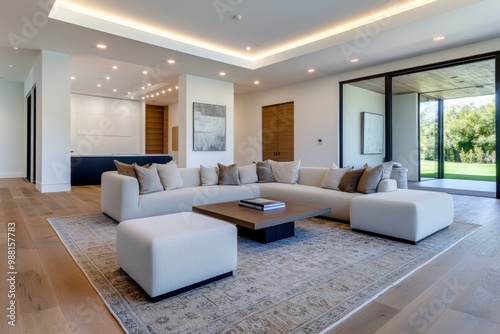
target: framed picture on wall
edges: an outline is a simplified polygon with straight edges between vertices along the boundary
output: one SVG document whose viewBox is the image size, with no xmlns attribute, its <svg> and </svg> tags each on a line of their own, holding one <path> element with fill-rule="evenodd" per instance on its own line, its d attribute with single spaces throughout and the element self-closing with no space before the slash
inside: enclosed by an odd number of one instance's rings
<svg viewBox="0 0 500 334">
<path fill-rule="evenodd" d="M 193 151 L 226 151 L 226 106 L 224 106 L 209 104 L 194 102 L 193 105 Z"/>
<path fill-rule="evenodd" d="M 361 112 L 361 141 L 362 145 L 361 152 L 363 154 L 383 154 L 384 130 L 384 122 L 383 115 L 366 112 Z"/>
</svg>

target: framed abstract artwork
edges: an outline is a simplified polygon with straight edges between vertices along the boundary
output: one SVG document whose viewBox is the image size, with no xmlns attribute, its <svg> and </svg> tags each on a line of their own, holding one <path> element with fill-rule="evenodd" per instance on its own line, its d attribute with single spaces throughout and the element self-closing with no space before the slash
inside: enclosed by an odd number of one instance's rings
<svg viewBox="0 0 500 334">
<path fill-rule="evenodd" d="M 361 141 L 362 145 L 361 152 L 363 154 L 383 154 L 384 134 L 384 120 L 383 115 L 366 112 L 361 112 Z"/>
<path fill-rule="evenodd" d="M 226 151 L 226 106 L 224 106 L 209 104 L 194 102 L 193 105 L 193 151 Z"/>
</svg>

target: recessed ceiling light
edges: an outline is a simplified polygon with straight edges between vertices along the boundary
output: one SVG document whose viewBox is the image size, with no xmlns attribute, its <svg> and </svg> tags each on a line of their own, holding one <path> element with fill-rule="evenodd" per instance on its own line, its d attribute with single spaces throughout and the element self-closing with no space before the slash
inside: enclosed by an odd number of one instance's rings
<svg viewBox="0 0 500 334">
<path fill-rule="evenodd" d="M 107 45 L 103 44 L 97 44 L 96 47 L 102 49 L 106 49 L 107 47 Z"/>
<path fill-rule="evenodd" d="M 158 92 L 155 94 L 158 96 L 161 94 Z"/>
<path fill-rule="evenodd" d="M 146 88 L 143 86 L 140 88 L 143 90 Z"/>
<path fill-rule="evenodd" d="M 174 64 L 176 61 L 173 59 L 169 59 L 167 62 L 170 64 Z"/>
<path fill-rule="evenodd" d="M 311 73 L 315 72 L 315 69 L 312 68 L 307 70 L 309 71 L 307 72 Z"/>
<path fill-rule="evenodd" d="M 351 63 L 355 63 L 359 61 L 359 59 L 355 58 L 350 60 Z"/>
<path fill-rule="evenodd" d="M 170 92 L 173 90 L 170 88 L 167 90 Z"/>
<path fill-rule="evenodd" d="M 13 65 L 11 64 L 8 65 L 10 66 L 8 67 L 13 68 Z"/>
<path fill-rule="evenodd" d="M 443 36 L 437 36 L 432 39 L 435 41 L 440 41 L 445 39 L 445 37 Z"/>
<path fill-rule="evenodd" d="M 253 48 L 251 46 L 247 46 L 245 49 L 248 51 L 249 51 Z"/>
<path fill-rule="evenodd" d="M 255 86 L 256 85 L 260 84 L 260 81 L 254 81 Z"/>
<path fill-rule="evenodd" d="M 101 84 L 97 84 L 97 87 L 101 87 Z"/>
<path fill-rule="evenodd" d="M 151 83 L 148 83 L 147 86 L 150 87 L 151 85 Z"/>
<path fill-rule="evenodd" d="M 113 70 L 117 70 L 119 68 L 115 65 L 113 66 L 112 67 Z"/>
<path fill-rule="evenodd" d="M 149 73 L 146 71 L 141 72 L 145 75 L 147 75 Z"/>
<path fill-rule="evenodd" d="M 175 86 L 175 89 L 178 89 L 178 86 Z"/>
<path fill-rule="evenodd" d="M 106 80 L 110 80 L 110 77 L 108 76 L 106 76 Z"/>
<path fill-rule="evenodd" d="M 227 74 L 224 72 L 220 72 L 219 74 L 220 76 L 224 76 Z"/>
<path fill-rule="evenodd" d="M 165 92 L 166 91 L 162 90 L 162 94 L 165 94 Z"/>
<path fill-rule="evenodd" d="M 132 96 L 131 99 L 134 99 L 134 96 Z"/>
<path fill-rule="evenodd" d="M 75 80 L 76 79 L 75 76 L 71 76 L 71 80 Z"/>
<path fill-rule="evenodd" d="M 146 99 L 144 98 L 146 97 L 142 97 L 142 100 Z"/>
<path fill-rule="evenodd" d="M 113 92 L 116 92 L 117 90 L 118 89 L 113 89 Z"/>
</svg>

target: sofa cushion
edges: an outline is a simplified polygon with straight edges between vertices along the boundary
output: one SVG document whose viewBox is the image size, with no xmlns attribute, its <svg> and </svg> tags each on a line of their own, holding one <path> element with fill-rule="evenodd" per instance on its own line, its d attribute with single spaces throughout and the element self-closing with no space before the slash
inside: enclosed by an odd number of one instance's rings
<svg viewBox="0 0 500 334">
<path fill-rule="evenodd" d="M 342 179 L 339 185 L 339 190 L 352 193 L 357 191 L 358 184 L 361 177 L 365 169 L 366 168 L 361 168 L 363 169 L 348 170 Z"/>
<path fill-rule="evenodd" d="M 162 185 L 155 165 L 148 168 L 142 167 L 134 164 L 134 168 L 139 184 L 140 195 L 145 194 L 162 191 L 164 190 L 163 185 Z"/>
<path fill-rule="evenodd" d="M 165 190 L 170 190 L 182 187 L 183 185 L 183 181 L 179 172 L 177 165 L 174 161 L 171 161 L 166 164 L 152 164 L 156 167 L 162 185 Z"/>
<path fill-rule="evenodd" d="M 368 194 L 377 192 L 377 187 L 382 178 L 383 170 L 383 164 L 376 166 L 372 168 L 367 166 L 362 174 L 357 187 L 357 192 Z"/>
<path fill-rule="evenodd" d="M 256 166 L 257 170 L 258 182 L 263 183 L 272 182 L 276 182 L 276 180 L 273 174 L 271 169 L 270 162 L 268 161 L 263 161 L 261 162 L 257 162 Z"/>
<path fill-rule="evenodd" d="M 239 176 L 241 184 L 245 184 L 254 183 L 258 182 L 257 169 L 257 167 L 255 163 L 253 163 L 248 165 L 242 166 L 239 167 Z"/>
<path fill-rule="evenodd" d="M 135 172 L 133 164 L 129 164 L 121 162 L 117 160 L 113 160 L 119 174 L 128 176 L 135 177 L 136 179 L 137 176 Z M 144 167 L 149 167 L 149 165 L 145 165 Z"/>
<path fill-rule="evenodd" d="M 288 162 L 278 162 L 270 160 L 271 170 L 277 182 L 294 184 L 298 182 L 299 176 L 299 171 L 301 160 L 292 161 Z"/>
<path fill-rule="evenodd" d="M 335 190 L 339 190 L 339 186 L 340 182 L 345 175 L 349 169 L 350 168 L 330 168 L 326 173 L 324 178 L 321 184 L 321 188 L 331 189 Z"/>
<path fill-rule="evenodd" d="M 238 166 L 236 163 L 228 166 L 218 163 L 219 172 L 218 175 L 218 184 L 221 185 L 240 185 L 239 173 Z"/>
<path fill-rule="evenodd" d="M 201 182 L 203 186 L 216 185 L 218 184 L 218 179 L 217 170 L 213 167 L 206 166 L 200 165 L 200 168 Z"/>
</svg>

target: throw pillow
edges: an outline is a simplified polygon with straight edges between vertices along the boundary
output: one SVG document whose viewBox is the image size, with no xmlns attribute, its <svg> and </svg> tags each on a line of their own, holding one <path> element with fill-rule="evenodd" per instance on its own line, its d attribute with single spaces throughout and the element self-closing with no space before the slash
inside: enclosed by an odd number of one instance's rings
<svg viewBox="0 0 500 334">
<path fill-rule="evenodd" d="M 374 168 L 367 167 L 364 171 L 359 180 L 358 186 L 356 191 L 358 192 L 367 194 L 376 192 L 378 184 L 382 178 L 383 170 L 383 164 L 372 167 Z"/>
<path fill-rule="evenodd" d="M 382 170 L 383 168 L 382 175 L 382 179 L 386 179 L 390 178 L 391 173 L 393 166 L 393 161 L 389 161 L 382 164 Z"/>
<path fill-rule="evenodd" d="M 270 163 L 269 161 L 265 161 L 256 163 L 257 170 L 258 182 L 262 183 L 275 182 L 276 182 L 276 180 L 271 170 Z"/>
<path fill-rule="evenodd" d="M 228 166 L 218 163 L 219 170 L 218 179 L 218 184 L 221 185 L 238 185 L 242 184 L 240 182 L 238 168 L 237 163 Z"/>
<path fill-rule="evenodd" d="M 154 165 L 149 168 L 142 167 L 134 164 L 134 169 L 136 173 L 139 184 L 140 194 L 146 194 L 161 191 L 164 189 L 159 177 L 156 167 Z"/>
<path fill-rule="evenodd" d="M 176 163 L 173 161 L 171 161 L 166 164 L 152 164 L 156 167 L 162 185 L 165 190 L 170 190 L 182 187 L 183 183 L 181 176 Z"/>
<path fill-rule="evenodd" d="M 251 164 L 239 167 L 239 175 L 241 184 L 255 183 L 258 182 L 257 170 L 257 166 L 254 162 L 253 164 Z"/>
<path fill-rule="evenodd" d="M 339 184 L 344 176 L 348 172 L 349 168 L 345 167 L 347 168 L 331 168 L 327 171 L 323 180 L 320 187 L 328 189 L 339 190 Z"/>
<path fill-rule="evenodd" d="M 201 181 L 203 186 L 216 185 L 218 184 L 218 176 L 215 167 L 209 167 L 201 165 L 200 164 L 200 169 Z"/>
<path fill-rule="evenodd" d="M 353 193 L 357 191 L 358 184 L 361 177 L 365 169 L 361 167 L 361 169 L 350 170 L 346 172 L 346 173 L 342 179 L 339 184 L 339 190 L 346 192 L 348 192 Z"/>
<path fill-rule="evenodd" d="M 115 160 L 112 161 L 114 162 L 116 167 L 119 174 L 124 175 L 130 176 L 135 178 L 137 177 L 133 166 L 132 164 L 128 164 Z"/>
<path fill-rule="evenodd" d="M 284 183 L 294 184 L 298 182 L 299 175 L 299 171 L 301 160 L 292 161 L 288 162 L 278 162 L 270 160 L 271 170 L 277 182 Z"/>
</svg>

